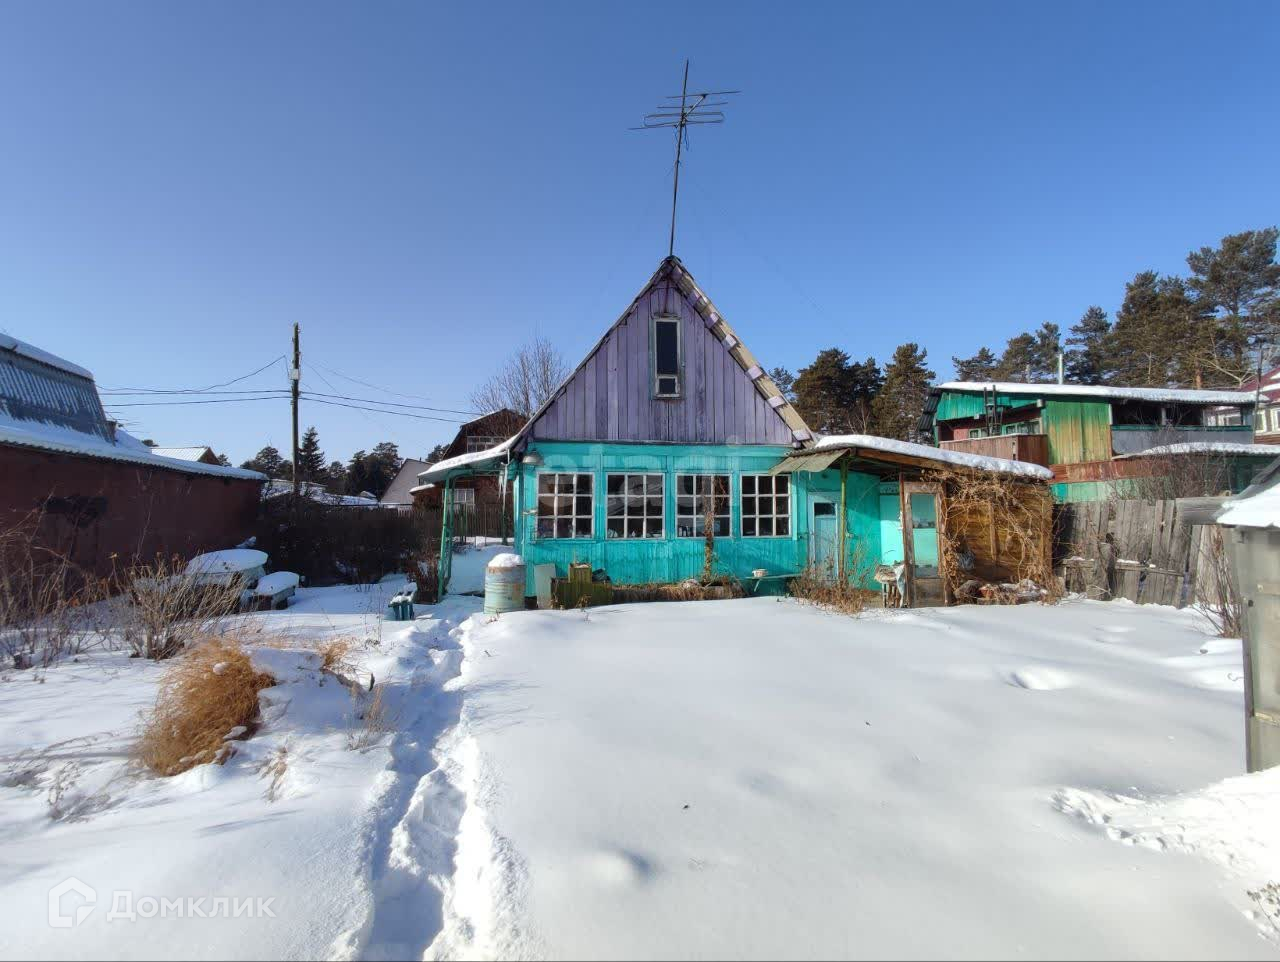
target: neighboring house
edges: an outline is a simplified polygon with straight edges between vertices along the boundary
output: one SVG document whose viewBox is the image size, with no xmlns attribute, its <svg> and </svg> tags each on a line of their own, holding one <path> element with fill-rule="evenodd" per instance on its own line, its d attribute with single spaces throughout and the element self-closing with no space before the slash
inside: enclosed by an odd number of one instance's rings
<svg viewBox="0 0 1280 962">
<path fill-rule="evenodd" d="M 151 449 L 152 453 L 159 457 L 188 461 L 192 461 L 212 465 L 219 464 L 217 455 L 210 447 L 204 446 L 170 447 L 152 445 Z"/>
<path fill-rule="evenodd" d="M 34 524 L 34 538 L 40 546 L 66 555 L 72 562 L 94 575 L 108 576 L 114 568 L 159 555 L 189 557 L 207 550 L 226 548 L 246 538 L 255 520 L 264 476 L 256 472 L 161 456 L 107 420 L 91 372 L 9 336 L 0 337 L 0 532 L 25 524 Z"/>
<path fill-rule="evenodd" d="M 1209 453 L 1232 461 L 1233 483 L 1246 483 L 1257 463 L 1266 461 L 1267 453 L 1253 450 L 1254 393 L 1245 391 L 1217 391 L 1004 382 L 948 382 L 933 389 L 919 428 L 945 449 L 1023 460 L 1050 467 L 1055 476 L 1054 495 L 1061 502 L 1107 498 L 1116 479 L 1141 476 L 1171 458 L 1205 458 Z M 1148 456 L 1155 448 L 1160 450 L 1161 460 Z"/>
<path fill-rule="evenodd" d="M 299 493 L 302 498 L 319 503 L 337 507 L 364 508 L 376 508 L 382 506 L 377 498 L 368 492 L 362 492 L 358 495 L 342 495 L 329 492 L 322 483 L 315 482 L 300 482 Z M 263 491 L 263 498 L 274 498 L 293 495 L 293 482 L 287 479 L 274 479 L 269 481 Z"/>
<path fill-rule="evenodd" d="M 441 462 L 492 448 L 516 434 L 528 420 L 510 409 L 501 409 L 484 415 L 462 425 L 444 452 Z M 454 487 L 453 503 L 460 509 L 474 508 L 478 505 L 499 504 L 504 496 L 495 474 L 461 478 Z M 410 488 L 416 507 L 440 508 L 442 501 L 442 490 L 434 484 L 416 484 Z M 419 468 L 419 473 L 427 469 L 430 465 Z"/>
<path fill-rule="evenodd" d="M 1254 438 L 1256 442 L 1264 444 L 1280 444 L 1280 365 L 1264 372 L 1260 381 L 1254 376 L 1241 385 L 1240 390 L 1256 397 L 1258 404 L 1254 421 L 1255 431 Z M 1214 409 L 1210 417 L 1212 423 L 1226 425 L 1241 424 L 1239 412 L 1228 408 Z"/>
<path fill-rule="evenodd" d="M 534 565 L 549 564 L 564 578 L 571 563 L 585 562 L 619 584 L 668 583 L 701 576 L 705 561 L 705 525 L 713 527 L 713 572 L 749 580 L 756 568 L 781 575 L 857 557 L 857 575 L 867 584 L 875 563 L 903 560 L 903 485 L 926 467 L 965 456 L 874 438 L 847 439 L 815 459 L 794 458 L 815 440 L 804 422 L 677 258 L 668 257 L 626 310 L 555 393 L 512 438 L 489 449 L 441 461 L 419 475 L 422 482 L 435 484 L 448 505 L 457 486 L 483 475 L 504 475 L 514 481 L 515 549 L 528 562 L 527 594 L 534 594 Z M 915 563 L 937 569 L 937 541 L 928 537 L 937 514 L 931 491 L 911 511 Z M 975 464 L 1045 483 L 1050 472 L 1032 465 L 971 458 Z M 442 582 L 448 587 L 448 552 L 442 558 Z"/>
<path fill-rule="evenodd" d="M 382 506 L 403 511 L 411 510 L 414 503 L 413 489 L 418 485 L 417 475 L 430 466 L 428 461 L 406 458 L 389 486 L 380 499 Z"/>
</svg>

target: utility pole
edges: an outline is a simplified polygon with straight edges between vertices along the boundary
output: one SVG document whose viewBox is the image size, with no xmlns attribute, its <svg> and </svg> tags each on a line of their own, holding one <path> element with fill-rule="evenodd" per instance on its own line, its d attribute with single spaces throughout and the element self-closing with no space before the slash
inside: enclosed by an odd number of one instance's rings
<svg viewBox="0 0 1280 962">
<path fill-rule="evenodd" d="M 300 490 L 299 463 L 299 407 L 300 385 L 300 326 L 295 322 L 293 330 L 293 363 L 290 371 L 292 420 L 292 487 L 294 499 L 298 497 Z"/>
</svg>

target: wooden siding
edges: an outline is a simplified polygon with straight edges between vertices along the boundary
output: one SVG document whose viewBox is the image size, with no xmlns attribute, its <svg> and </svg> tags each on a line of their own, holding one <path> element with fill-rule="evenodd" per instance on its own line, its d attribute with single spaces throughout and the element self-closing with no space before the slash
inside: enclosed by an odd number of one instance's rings
<svg viewBox="0 0 1280 962">
<path fill-rule="evenodd" d="M 701 315 L 668 277 L 649 286 L 532 425 L 534 440 L 673 442 L 679 443 L 792 445 L 792 430 L 767 401 L 722 341 L 710 330 Z M 682 371 L 680 399 L 654 399 L 650 361 L 650 321 L 655 313 L 674 313 L 681 318 Z"/>
<path fill-rule="evenodd" d="M 1047 436 L 1043 434 L 1010 434 L 1006 435 L 950 441 L 942 441 L 939 446 L 944 449 L 980 455 L 1028 462 L 1049 467 L 1049 449 Z"/>
<path fill-rule="evenodd" d="M 1042 416 L 1042 423 L 1049 440 L 1050 463 L 1055 465 L 1107 459 L 1111 457 L 1110 405 L 1108 401 L 1062 400 L 1049 398 L 1045 400 Z"/>
<path fill-rule="evenodd" d="M 981 392 L 967 392 L 945 391 L 941 395 L 935 416 L 936 421 L 981 417 L 985 415 L 984 398 Z M 1036 405 L 1038 399 L 1034 397 L 1000 394 L 996 398 L 997 404 L 1007 409 L 1013 409 Z"/>
</svg>

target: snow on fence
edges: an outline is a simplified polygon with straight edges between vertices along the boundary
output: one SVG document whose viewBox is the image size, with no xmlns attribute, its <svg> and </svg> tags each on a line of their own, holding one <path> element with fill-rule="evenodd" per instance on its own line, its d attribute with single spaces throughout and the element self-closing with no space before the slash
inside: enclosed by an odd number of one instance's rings
<svg viewBox="0 0 1280 962">
<path fill-rule="evenodd" d="M 1220 607 L 1232 593 L 1221 535 L 1212 520 L 1214 512 L 1225 499 L 1209 497 L 1151 501 L 1136 499 L 1073 503 L 1060 506 L 1056 523 L 1056 565 L 1068 591 L 1082 592 L 1096 598 L 1124 598 L 1134 602 L 1183 606 L 1194 603 Z"/>
</svg>

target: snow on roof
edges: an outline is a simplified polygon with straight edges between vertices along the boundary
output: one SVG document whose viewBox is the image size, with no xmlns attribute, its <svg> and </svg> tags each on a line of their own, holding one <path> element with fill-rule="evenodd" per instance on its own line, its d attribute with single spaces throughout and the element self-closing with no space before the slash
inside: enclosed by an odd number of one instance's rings
<svg viewBox="0 0 1280 962">
<path fill-rule="evenodd" d="M 1114 460 L 1137 458 L 1199 454 L 1214 454 L 1244 456 L 1262 456 L 1274 458 L 1280 457 L 1280 446 L 1276 445 L 1221 442 L 1185 442 L 1158 446 L 1140 451 L 1117 455 Z"/>
<path fill-rule="evenodd" d="M 1254 392 L 1238 391 L 1202 390 L 1046 383 L 952 381 L 939 385 L 937 390 L 944 391 L 975 392 L 994 389 L 995 393 L 1070 396 L 1088 396 L 1121 400 L 1138 400 L 1156 402 L 1239 405 L 1255 403 Z"/>
<path fill-rule="evenodd" d="M 93 374 L 86 369 L 62 358 L 11 336 L 4 334 L 0 334 L 0 350 L 8 350 L 38 362 L 74 375 L 88 379 L 93 381 Z"/>
<path fill-rule="evenodd" d="M 428 481 L 443 481 L 449 473 L 457 469 L 478 463 L 498 459 L 507 455 L 519 435 L 515 435 L 499 444 L 477 452 L 470 452 L 437 462 L 418 474 L 420 485 Z"/>
<path fill-rule="evenodd" d="M 1043 480 L 1052 480 L 1053 472 L 1049 469 L 1034 463 L 984 456 L 869 435 L 854 434 L 850 435 L 832 435 L 821 438 L 815 446 L 815 450 L 827 450 L 839 448 L 866 448 L 885 452 L 905 455 L 973 469 Z"/>
<path fill-rule="evenodd" d="M 309 500 L 334 506 L 357 507 L 382 507 L 381 502 L 371 496 L 361 495 L 342 495 L 328 492 L 321 483 L 313 482 L 300 482 L 300 492 L 303 497 Z M 292 494 L 293 488 L 292 480 L 284 479 L 271 479 L 265 489 L 264 498 L 275 498 Z"/>
<path fill-rule="evenodd" d="M 154 446 L 150 449 L 156 456 L 181 460 L 198 461 L 206 452 L 212 450 L 206 446 L 170 447 Z"/>
<path fill-rule="evenodd" d="M 151 450 L 123 431 L 117 429 L 115 442 L 59 425 L 29 421 L 18 421 L 0 416 L 0 443 L 79 456 L 98 458 L 178 471 L 190 474 L 202 474 L 259 481 L 267 480 L 261 473 L 244 469 L 157 456 Z"/>
</svg>

